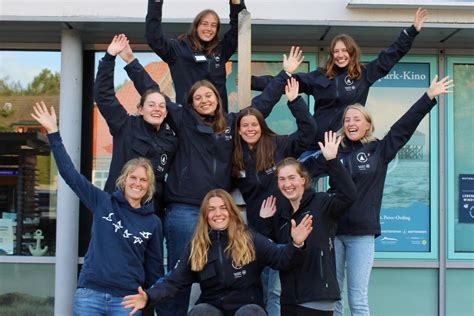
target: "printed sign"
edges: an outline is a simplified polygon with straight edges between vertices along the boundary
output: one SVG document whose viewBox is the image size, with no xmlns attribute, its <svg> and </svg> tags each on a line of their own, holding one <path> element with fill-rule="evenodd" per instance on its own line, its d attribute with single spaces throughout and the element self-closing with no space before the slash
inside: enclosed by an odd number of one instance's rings
<svg viewBox="0 0 474 316">
<path fill-rule="evenodd" d="M 464 223 L 474 223 L 474 174 L 460 174 L 459 177 L 459 222 Z"/>
</svg>

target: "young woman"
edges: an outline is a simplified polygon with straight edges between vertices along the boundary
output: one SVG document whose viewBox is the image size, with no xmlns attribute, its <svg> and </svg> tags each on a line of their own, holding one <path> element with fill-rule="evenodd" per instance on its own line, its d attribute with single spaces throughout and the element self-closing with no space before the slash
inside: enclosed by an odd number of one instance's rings
<svg viewBox="0 0 474 316">
<path fill-rule="evenodd" d="M 340 129 L 342 114 L 348 105 L 358 103 L 365 105 L 370 87 L 379 79 L 387 75 L 397 62 L 410 51 L 415 37 L 421 30 L 428 13 L 424 8 L 416 11 L 414 22 L 412 26 L 402 31 L 396 41 L 388 48 L 380 52 L 377 58 L 368 64 L 362 64 L 360 60 L 361 52 L 356 42 L 350 36 L 343 34 L 337 36 L 331 41 L 329 59 L 324 67 L 308 73 L 298 73 L 293 75 L 300 82 L 300 91 L 313 96 L 315 101 L 314 108 L 314 118 L 318 125 L 318 133 L 317 140 L 322 142 L 324 133 L 329 130 L 336 131 Z M 252 77 L 252 89 L 261 91 L 270 80 L 271 76 Z M 284 68 L 288 73 L 292 73 L 298 68 Z"/>
<path fill-rule="evenodd" d="M 213 84 L 206 80 L 200 80 L 191 87 L 185 106 L 167 101 L 168 114 L 170 121 L 179 138 L 179 148 L 169 170 L 165 192 L 165 199 L 166 207 L 164 223 L 164 230 L 167 241 L 168 259 L 168 267 L 173 267 L 181 255 L 183 250 L 191 239 L 197 223 L 199 214 L 199 207 L 204 196 L 212 189 L 221 188 L 227 191 L 231 190 L 232 157 L 234 145 L 236 113 L 224 113 L 219 93 Z M 251 106 L 257 109 L 262 113 L 263 117 L 267 117 L 281 96 L 280 92 L 286 84 L 286 75 L 283 70 L 265 89 L 262 94 L 253 98 Z M 151 88 L 157 89 L 158 85 L 152 79 L 136 59 L 131 55 L 123 57 L 127 64 L 126 71 L 140 93 Z M 186 293 L 174 296 L 175 305 L 171 309 L 174 315 L 186 315 L 189 298 L 189 289 Z M 294 54 L 284 58 L 284 64 L 301 62 L 300 55 Z"/>
<path fill-rule="evenodd" d="M 215 85 L 222 99 L 224 112 L 227 112 L 226 69 L 225 65 L 237 48 L 238 38 L 238 13 L 246 8 L 243 0 L 230 0 L 230 28 L 221 40 L 219 40 L 220 20 L 216 12 L 209 9 L 200 12 L 195 18 L 188 33 L 182 35 L 176 39 L 168 38 L 162 31 L 162 11 L 163 1 L 148 0 L 148 12 L 146 18 L 146 39 L 151 49 L 165 62 L 169 65 L 176 92 L 176 102 L 185 105 L 187 96 L 191 87 L 196 81 L 206 79 Z"/>
<path fill-rule="evenodd" d="M 276 215 L 275 198 L 268 198 L 262 206 L 261 212 L 262 222 L 267 222 L 266 228 L 273 228 L 269 231 L 265 230 L 276 242 L 283 243 L 288 242 L 290 220 L 298 223 L 309 214 L 313 215 L 314 229 L 306 240 L 306 255 L 302 263 L 292 269 L 280 271 L 281 285 L 281 315 L 332 315 L 336 303 L 340 298 L 340 293 L 336 277 L 336 266 L 333 245 L 338 218 L 347 210 L 356 198 L 356 188 L 350 176 L 336 157 L 340 141 L 333 132 L 325 132 L 325 144 L 319 144 L 322 152 L 327 161 L 325 167 L 330 176 L 334 186 L 338 191 L 334 194 L 315 192 L 309 175 L 300 162 L 293 158 L 286 158 L 277 165 L 277 174 L 278 186 L 285 199 L 278 199 L 278 211 Z"/>
<path fill-rule="evenodd" d="M 275 165 L 284 158 L 289 156 L 296 157 L 313 145 L 317 130 L 316 124 L 308 110 L 307 104 L 298 94 L 298 82 L 292 78 L 286 87 L 285 92 L 288 99 L 288 106 L 296 120 L 297 130 L 293 135 L 277 135 L 268 127 L 262 114 L 254 108 L 248 108 L 239 112 L 236 123 L 237 129 L 233 159 L 233 175 L 235 184 L 240 191 L 246 203 L 246 213 L 249 226 L 255 227 L 261 204 L 268 196 L 276 194 L 278 190 L 275 174 Z M 281 290 L 277 270 L 269 270 L 263 280 L 267 286 L 266 312 L 271 316 L 280 315 L 279 296 Z"/>
<path fill-rule="evenodd" d="M 263 309 L 262 289 L 259 276 L 264 266 L 269 265 L 276 269 L 286 269 L 290 268 L 303 259 L 305 253 L 297 248 L 303 247 L 305 241 L 312 229 L 312 217 L 307 214 L 297 226 L 295 221 L 291 221 L 291 236 L 287 245 L 277 245 L 265 237 L 247 228 L 241 216 L 240 211 L 229 194 L 221 189 L 216 189 L 209 192 L 203 199 L 198 224 L 191 242 L 186 248 L 181 259 L 172 273 L 159 281 L 151 288 L 144 292 L 140 286 L 138 294 L 125 297 L 123 304 L 126 308 L 133 308 L 132 314 L 143 307 L 148 303 L 157 304 L 166 297 L 171 296 L 196 281 L 200 284 L 202 293 L 197 305 L 190 311 L 188 315 L 216 316 L 221 315 L 231 315 L 244 316 L 249 315 L 262 316 L 267 315 Z"/>
<path fill-rule="evenodd" d="M 379 219 L 385 179 L 389 162 L 395 158 L 398 152 L 409 140 L 422 120 L 430 111 L 436 103 L 435 97 L 448 92 L 454 86 L 447 76 L 438 82 L 436 75 L 427 91 L 390 129 L 386 136 L 379 140 L 373 136 L 374 127 L 372 117 L 365 107 L 358 105 L 352 105 L 347 107 L 343 115 L 343 126 L 339 133 L 343 139 L 338 158 L 350 173 L 357 187 L 357 199 L 349 210 L 338 222 L 337 235 L 335 244 L 338 282 L 342 291 L 344 287 L 345 271 L 347 267 L 347 277 L 349 306 L 353 315 L 369 315 L 368 294 L 368 287 L 374 256 L 374 239 L 381 234 L 380 219 Z M 305 164 L 316 170 L 324 159 L 308 159 Z M 336 315 L 343 315 L 343 306 L 342 301 L 337 306 Z"/>
<path fill-rule="evenodd" d="M 72 162 L 65 149 L 58 131 L 56 115 L 53 106 L 50 113 L 42 101 L 41 104 L 36 103 L 33 116 L 47 131 L 50 144 L 60 174 L 86 207 L 93 213 L 92 236 L 79 277 L 73 310 L 74 315 L 128 315 L 129 311 L 121 306 L 122 297 L 134 293 L 137 287 L 143 285 L 152 285 L 163 273 L 162 242 L 161 224 L 154 211 L 152 202 L 155 184 L 153 168 L 148 160 L 141 158 L 133 159 L 126 163 L 117 181 L 117 191 L 111 194 L 94 187 L 88 180 L 76 171 Z"/>
<path fill-rule="evenodd" d="M 107 181 L 104 190 L 110 193 L 115 192 L 115 184 L 125 163 L 133 158 L 144 157 L 150 160 L 153 166 L 156 182 L 155 201 L 155 209 L 162 210 L 161 201 L 164 190 L 165 177 L 178 146 L 178 138 L 166 121 L 167 111 L 165 97 L 159 90 L 150 89 L 143 93 L 138 106 L 139 115 L 129 115 L 116 97 L 114 86 L 114 69 L 116 55 L 130 49 L 125 34 L 115 35 L 99 65 L 94 89 L 96 102 L 99 110 L 106 121 L 113 139 L 113 152 Z"/>
</svg>

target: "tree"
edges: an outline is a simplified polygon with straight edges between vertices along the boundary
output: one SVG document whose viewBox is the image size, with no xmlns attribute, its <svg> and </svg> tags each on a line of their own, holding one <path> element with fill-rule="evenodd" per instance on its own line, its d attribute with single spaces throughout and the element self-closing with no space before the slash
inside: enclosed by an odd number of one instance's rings
<svg viewBox="0 0 474 316">
<path fill-rule="evenodd" d="M 59 95 L 60 83 L 60 74 L 56 72 L 57 73 L 52 73 L 50 69 L 45 68 L 38 74 L 28 86 L 25 92 L 26 95 Z"/>
</svg>

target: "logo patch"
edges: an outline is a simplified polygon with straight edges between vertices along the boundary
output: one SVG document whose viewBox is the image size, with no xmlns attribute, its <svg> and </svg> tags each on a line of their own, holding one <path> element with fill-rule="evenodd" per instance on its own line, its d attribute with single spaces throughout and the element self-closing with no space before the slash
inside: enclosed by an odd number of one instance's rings
<svg viewBox="0 0 474 316">
<path fill-rule="evenodd" d="M 358 162 L 363 163 L 367 162 L 368 160 L 366 153 L 362 152 L 360 153 L 358 153 L 356 157 Z"/>
<path fill-rule="evenodd" d="M 162 154 L 160 158 L 160 162 L 162 165 L 166 165 L 167 161 L 167 154 L 165 153 L 163 154 Z"/>
<path fill-rule="evenodd" d="M 344 78 L 344 81 L 347 86 L 351 86 L 354 82 L 348 75 Z"/>
</svg>

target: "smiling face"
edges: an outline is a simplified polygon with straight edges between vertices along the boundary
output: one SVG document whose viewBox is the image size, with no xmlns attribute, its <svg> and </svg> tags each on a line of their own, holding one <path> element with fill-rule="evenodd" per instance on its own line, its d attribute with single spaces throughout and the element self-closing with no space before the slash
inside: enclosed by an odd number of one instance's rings
<svg viewBox="0 0 474 316">
<path fill-rule="evenodd" d="M 283 195 L 290 201 L 299 201 L 302 197 L 305 190 L 306 181 L 304 177 L 298 173 L 294 165 L 287 165 L 278 170 L 278 186 Z"/>
<path fill-rule="evenodd" d="M 163 122 L 167 115 L 167 111 L 165 98 L 161 94 L 154 92 L 156 93 L 150 93 L 146 98 L 142 106 L 139 107 L 139 112 L 143 117 L 146 122 L 157 128 L 159 128 Z"/>
<path fill-rule="evenodd" d="M 356 109 L 350 108 L 346 112 L 343 125 L 344 133 L 349 140 L 354 141 L 359 141 L 366 136 L 367 132 L 371 129 L 371 124 L 367 120 L 363 114 L 363 113 Z"/>
<path fill-rule="evenodd" d="M 209 88 L 205 86 L 200 86 L 194 93 L 192 99 L 193 108 L 201 115 L 214 115 L 216 111 L 218 104 L 218 100 L 216 94 Z"/>
<path fill-rule="evenodd" d="M 260 125 L 258 120 L 256 116 L 252 115 L 246 115 L 241 118 L 239 125 L 239 134 L 242 138 L 249 146 L 251 149 L 260 139 L 262 134 Z"/>
<path fill-rule="evenodd" d="M 214 39 L 215 35 L 216 36 L 219 24 L 218 18 L 214 15 L 214 14 L 210 13 L 206 15 L 200 20 L 200 21 L 197 27 L 197 33 L 200 40 L 204 42 L 209 42 Z"/>
<path fill-rule="evenodd" d="M 208 209 L 207 220 L 210 227 L 215 230 L 224 230 L 228 228 L 229 222 L 229 212 L 225 203 L 223 199 L 219 197 L 210 197 L 208 205 Z"/>
<path fill-rule="evenodd" d="M 146 194 L 149 186 L 149 182 L 145 168 L 141 166 L 139 166 L 129 173 L 125 181 L 124 188 L 124 195 L 125 199 L 129 202 L 132 207 L 136 208 L 141 205 L 141 201 Z"/>
<path fill-rule="evenodd" d="M 338 67 L 343 68 L 347 67 L 350 61 L 350 55 L 345 44 L 341 41 L 337 41 L 333 49 L 332 53 L 334 61 L 334 62 Z"/>
</svg>

